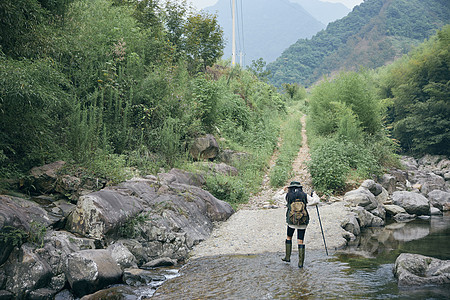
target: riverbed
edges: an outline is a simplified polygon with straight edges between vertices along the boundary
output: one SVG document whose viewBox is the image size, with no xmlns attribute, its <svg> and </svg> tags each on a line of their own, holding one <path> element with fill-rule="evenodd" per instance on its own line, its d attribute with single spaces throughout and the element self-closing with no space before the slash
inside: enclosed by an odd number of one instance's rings
<svg viewBox="0 0 450 300">
<path fill-rule="evenodd" d="M 274 252 L 242 255 L 227 255 L 204 257 L 190 260 L 179 272 L 179 276 L 166 281 L 153 295 L 152 299 L 448 299 L 450 286 L 439 287 L 433 286 L 428 287 L 398 288 L 392 270 L 395 260 L 399 254 L 404 252 L 421 254 L 442 259 L 450 259 L 450 213 L 443 216 L 435 216 L 424 220 L 420 219 L 407 223 L 393 223 L 381 228 L 371 228 L 364 231 L 357 240 L 340 250 L 330 249 L 330 255 L 326 255 L 325 250 L 314 249 L 306 251 L 305 267 L 300 270 L 297 266 L 297 251 L 293 252 L 291 263 L 281 262 L 282 252 Z"/>
</svg>

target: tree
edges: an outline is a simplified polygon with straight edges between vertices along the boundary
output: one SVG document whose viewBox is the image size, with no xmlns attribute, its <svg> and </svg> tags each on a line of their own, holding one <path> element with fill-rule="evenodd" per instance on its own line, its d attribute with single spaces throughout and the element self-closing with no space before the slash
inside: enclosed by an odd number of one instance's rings
<svg viewBox="0 0 450 300">
<path fill-rule="evenodd" d="M 249 71 L 255 75 L 258 79 L 267 83 L 268 77 L 271 73 L 271 71 L 266 69 L 266 63 L 263 58 L 260 58 L 256 60 L 252 60 L 252 62 L 250 66 L 248 68 Z"/>
<path fill-rule="evenodd" d="M 199 71 L 205 71 L 207 66 L 212 66 L 223 54 L 224 42 L 223 31 L 218 23 L 216 15 L 212 15 L 204 12 L 199 13 L 195 13 L 189 16 L 185 28 L 185 34 L 186 40 L 185 45 L 186 53 L 188 57 L 190 72 L 195 73 Z"/>
</svg>

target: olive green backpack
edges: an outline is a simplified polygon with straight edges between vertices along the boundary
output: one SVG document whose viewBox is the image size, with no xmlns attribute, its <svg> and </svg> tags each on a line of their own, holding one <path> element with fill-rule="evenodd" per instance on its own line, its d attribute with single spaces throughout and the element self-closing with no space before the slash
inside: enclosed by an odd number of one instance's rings
<svg viewBox="0 0 450 300">
<path fill-rule="evenodd" d="M 291 208 L 289 214 L 289 224 L 294 225 L 308 225 L 309 221 L 309 215 L 306 209 L 306 204 L 302 201 L 299 199 L 295 199 L 291 204 Z"/>
</svg>

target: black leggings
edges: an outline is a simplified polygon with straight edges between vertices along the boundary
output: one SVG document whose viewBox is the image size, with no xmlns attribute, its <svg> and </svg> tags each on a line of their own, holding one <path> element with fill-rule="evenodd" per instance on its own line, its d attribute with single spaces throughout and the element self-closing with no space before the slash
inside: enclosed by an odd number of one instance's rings
<svg viewBox="0 0 450 300">
<path fill-rule="evenodd" d="M 304 239 L 306 229 L 297 229 L 297 239 L 303 241 Z M 287 236 L 291 238 L 293 238 L 292 237 L 294 233 L 295 229 L 288 226 L 287 227 Z"/>
</svg>

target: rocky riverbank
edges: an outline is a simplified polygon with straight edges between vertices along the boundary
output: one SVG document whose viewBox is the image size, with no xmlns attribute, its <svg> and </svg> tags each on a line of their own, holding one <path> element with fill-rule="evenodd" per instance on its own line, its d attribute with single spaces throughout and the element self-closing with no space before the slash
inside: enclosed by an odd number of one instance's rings
<svg viewBox="0 0 450 300">
<path fill-rule="evenodd" d="M 82 193 L 74 205 L 67 200 L 57 198 L 55 190 L 62 182 L 80 182 L 55 175 L 62 162 L 35 169 L 37 187 L 45 188 L 49 194 L 31 198 L 20 194 L 0 196 L 0 299 L 44 299 L 81 297 L 99 290 L 109 285 L 123 282 L 135 287 L 161 280 L 167 276 L 155 272 L 155 267 L 180 264 L 186 259 L 191 248 L 209 236 L 215 222 L 226 221 L 234 212 L 229 204 L 217 199 L 200 187 L 204 181 L 203 176 L 174 169 L 167 173 L 129 180 L 116 186 L 106 187 L 94 192 Z"/>
<path fill-rule="evenodd" d="M 127 181 L 119 185 L 101 188 L 102 182 L 89 181 L 84 183 L 73 178 L 53 176 L 61 162 L 34 171 L 36 176 L 36 186 L 47 190 L 46 194 L 30 198 L 20 194 L 0 196 L 0 295 L 2 299 L 26 298 L 31 299 L 67 299 L 92 293 L 114 283 L 121 283 L 122 294 L 141 286 L 163 281 L 169 274 L 155 272 L 155 267 L 179 264 L 190 258 L 226 254 L 251 254 L 267 252 L 282 252 L 285 235 L 284 191 L 265 188 L 235 214 L 228 204 L 215 198 L 201 187 L 204 182 L 202 175 L 177 170 Z M 357 240 L 362 228 L 374 226 L 383 226 L 390 217 L 400 224 L 417 217 L 426 218 L 450 209 L 449 162 L 447 158 L 426 156 L 418 161 L 405 156 L 402 160 L 407 167 L 403 170 L 393 170 L 381 177 L 366 181 L 357 189 L 341 197 L 322 199 L 318 206 L 328 249 L 331 252 Z M 311 220 L 304 239 L 308 249 L 324 249 L 316 207 L 309 206 Z M 76 185 L 80 195 L 75 203 L 56 196 L 56 190 L 65 191 Z M 302 181 L 309 193 L 308 174 L 299 172 L 295 179 Z M 228 167 L 213 165 L 210 170 L 230 172 Z M 99 184 L 100 191 L 88 191 Z M 80 185 L 86 188 L 80 191 Z"/>
</svg>

